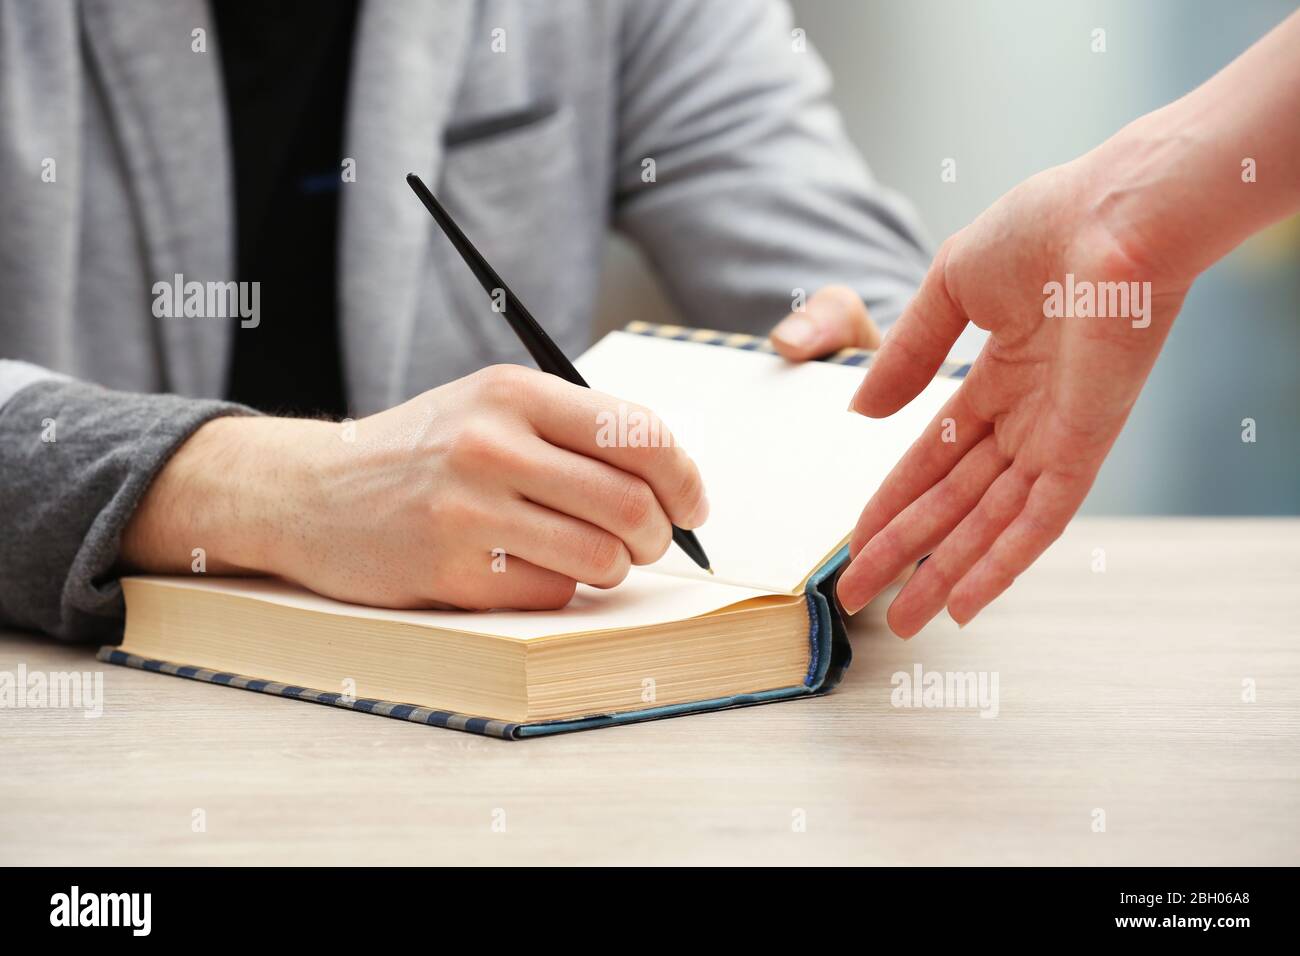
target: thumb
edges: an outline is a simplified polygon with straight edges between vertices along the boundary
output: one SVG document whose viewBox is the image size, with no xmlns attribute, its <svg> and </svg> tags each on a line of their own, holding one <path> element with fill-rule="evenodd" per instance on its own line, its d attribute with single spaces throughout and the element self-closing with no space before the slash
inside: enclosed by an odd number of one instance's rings
<svg viewBox="0 0 1300 956">
<path fill-rule="evenodd" d="M 873 349 L 879 347 L 881 336 L 859 295 L 848 286 L 828 286 L 818 291 L 807 301 L 804 311 L 793 313 L 779 323 L 771 333 L 772 344 L 778 353 L 790 360 L 801 361 L 828 355 L 847 347 Z"/>
<path fill-rule="evenodd" d="M 952 243 L 951 239 L 941 247 L 914 298 L 894 325 L 868 369 L 868 373 L 851 401 L 851 409 L 869 417 L 884 417 L 892 414 L 921 392 L 932 379 L 968 322 L 965 312 L 952 297 L 947 286 L 946 269 Z"/>
</svg>

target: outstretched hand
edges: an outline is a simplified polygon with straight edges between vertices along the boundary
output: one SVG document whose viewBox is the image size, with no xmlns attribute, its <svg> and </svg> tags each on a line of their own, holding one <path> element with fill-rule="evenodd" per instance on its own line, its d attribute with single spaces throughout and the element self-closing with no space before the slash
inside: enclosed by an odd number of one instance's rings
<svg viewBox="0 0 1300 956">
<path fill-rule="evenodd" d="M 924 389 L 969 321 L 992 334 L 961 386 L 879 488 L 862 513 L 850 542 L 851 563 L 838 582 L 838 596 L 847 611 L 856 612 L 923 556 L 932 555 L 909 580 L 888 611 L 888 624 L 900 637 L 911 637 L 943 608 L 962 626 L 1002 592 L 1059 536 L 1078 509 L 1137 398 L 1190 284 L 1142 259 L 1143 241 L 1109 216 L 1106 224 L 1091 199 L 1095 177 L 1078 162 L 1043 172 L 1016 188 L 941 247 L 914 301 L 891 330 L 854 399 L 853 409 L 872 418 L 891 415 Z M 1062 284 L 1059 297 L 1051 299 L 1052 282 Z M 1092 308 L 1081 298 L 1091 288 Z"/>
</svg>

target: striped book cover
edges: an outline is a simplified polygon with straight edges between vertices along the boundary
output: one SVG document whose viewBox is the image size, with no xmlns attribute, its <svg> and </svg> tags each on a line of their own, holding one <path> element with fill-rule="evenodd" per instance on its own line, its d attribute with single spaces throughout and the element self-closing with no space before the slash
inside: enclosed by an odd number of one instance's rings
<svg viewBox="0 0 1300 956">
<path fill-rule="evenodd" d="M 833 598 L 834 575 L 847 559 L 847 548 L 831 558 L 809 581 L 807 597 L 809 613 L 810 668 L 802 685 L 724 698 L 662 706 L 633 711 L 594 715 L 569 720 L 522 724 L 432 709 L 409 703 L 361 698 L 178 663 L 145 658 L 108 646 L 101 647 L 96 656 L 103 662 L 249 691 L 431 726 L 512 740 L 599 728 L 702 712 L 733 708 L 823 693 L 839 682 L 851 658 L 846 632 Z"/>
<path fill-rule="evenodd" d="M 628 333 L 759 352 L 776 354 L 768 337 L 741 333 L 731 333 L 636 321 L 632 321 L 622 330 Z M 865 368 L 869 366 L 875 354 L 872 350 L 847 348 L 816 360 L 821 362 Z M 945 362 L 935 376 L 962 380 L 972 367 L 970 363 Z"/>
</svg>

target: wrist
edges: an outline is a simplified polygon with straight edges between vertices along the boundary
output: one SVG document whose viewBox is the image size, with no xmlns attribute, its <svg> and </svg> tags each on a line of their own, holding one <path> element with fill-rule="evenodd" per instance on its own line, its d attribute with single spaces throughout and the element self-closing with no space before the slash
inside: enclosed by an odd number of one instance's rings
<svg viewBox="0 0 1300 956">
<path fill-rule="evenodd" d="M 1134 121 L 1080 160 L 1091 170 L 1093 206 L 1103 224 L 1161 284 L 1187 286 L 1206 269 L 1296 203 L 1277 182 L 1255 183 L 1254 167 L 1262 145 L 1237 127 L 1238 106 L 1215 104 L 1214 91 L 1203 88 Z"/>
<path fill-rule="evenodd" d="M 1219 256 L 1207 245 L 1203 229 L 1192 228 L 1198 217 L 1187 156 L 1196 152 L 1196 130 L 1180 126 L 1178 116 L 1168 106 L 1131 123 L 1078 161 L 1084 170 L 1086 216 L 1110 238 L 1134 271 L 1160 286 L 1187 286 Z"/>
<path fill-rule="evenodd" d="M 326 423 L 287 419 L 230 416 L 210 420 L 190 435 L 158 473 L 122 534 L 122 563 L 132 570 L 165 573 L 191 572 L 201 556 L 206 574 L 280 573 L 289 520 L 307 496 L 310 479 L 309 455 L 303 453 L 304 439 Z"/>
</svg>

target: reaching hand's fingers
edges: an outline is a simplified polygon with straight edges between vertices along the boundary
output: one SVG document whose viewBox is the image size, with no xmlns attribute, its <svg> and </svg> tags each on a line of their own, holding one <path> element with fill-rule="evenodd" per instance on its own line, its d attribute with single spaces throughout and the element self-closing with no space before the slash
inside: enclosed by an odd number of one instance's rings
<svg viewBox="0 0 1300 956">
<path fill-rule="evenodd" d="M 978 563 L 953 587 L 947 602 L 950 616 L 963 627 L 1014 582 L 1015 578 L 1033 563 L 1060 535 L 1083 501 L 1091 485 L 1091 479 L 1045 474 L 1036 482 L 1023 510 Z"/>
<path fill-rule="evenodd" d="M 872 417 L 885 417 L 896 411 L 921 392 L 933 377 L 968 321 L 964 311 L 950 296 L 945 277 L 947 263 L 953 240 L 949 239 L 940 249 L 915 297 L 886 337 L 865 378 L 855 395 L 851 407 L 860 413 Z"/>
<path fill-rule="evenodd" d="M 1009 463 L 998 449 L 996 438 L 990 435 L 960 461 L 946 477 L 909 506 L 870 540 L 840 577 L 836 590 L 841 604 L 850 613 L 855 613 L 893 582 L 910 565 L 935 548 L 975 506 Z"/>
<path fill-rule="evenodd" d="M 893 631 L 901 637 L 911 637 L 943 608 L 953 587 L 988 549 L 1022 509 L 1033 484 L 1033 478 L 1025 475 L 1013 465 L 996 479 L 976 506 L 918 570 L 889 608 L 887 619 Z"/>
<path fill-rule="evenodd" d="M 964 456 L 991 432 L 991 424 L 981 419 L 970 410 L 968 400 L 971 381 L 978 373 L 978 367 L 948 401 L 892 470 L 864 508 L 850 541 L 850 554 L 855 557 L 867 542 L 907 507 L 943 478 Z"/>
<path fill-rule="evenodd" d="M 779 323 L 771 333 L 771 341 L 778 353 L 790 360 L 801 361 L 828 355 L 848 347 L 874 349 L 880 346 L 881 336 L 860 296 L 848 286 L 829 286 L 818 291 L 807 301 L 804 311 L 793 313 Z"/>
</svg>

